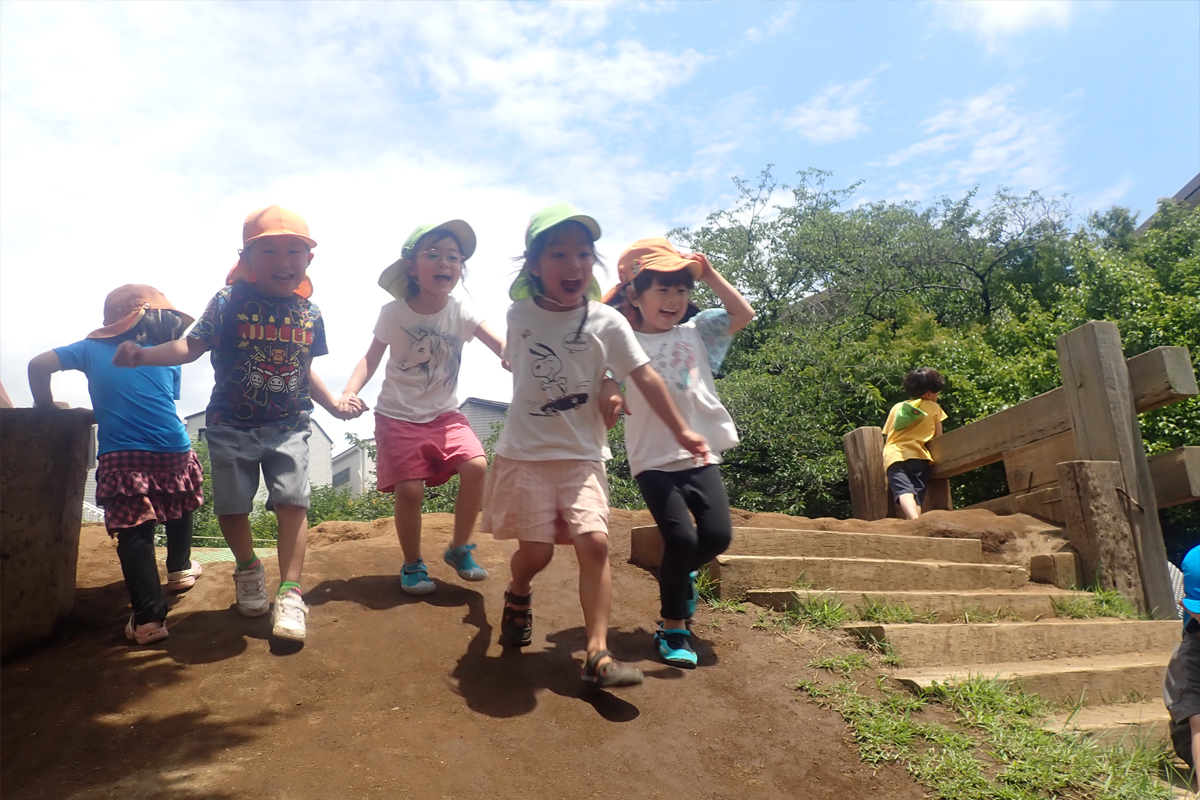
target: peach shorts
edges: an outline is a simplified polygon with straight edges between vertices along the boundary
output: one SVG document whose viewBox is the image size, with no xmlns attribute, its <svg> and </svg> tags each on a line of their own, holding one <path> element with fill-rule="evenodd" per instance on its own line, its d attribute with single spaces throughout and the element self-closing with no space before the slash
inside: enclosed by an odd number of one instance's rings
<svg viewBox="0 0 1200 800">
<path fill-rule="evenodd" d="M 496 455 L 488 473 L 484 496 L 481 530 L 494 534 L 495 538 L 571 545 L 574 536 L 591 532 L 608 532 L 608 488 L 603 463 L 599 461 L 577 460 L 528 461 L 511 459 Z"/>
</svg>

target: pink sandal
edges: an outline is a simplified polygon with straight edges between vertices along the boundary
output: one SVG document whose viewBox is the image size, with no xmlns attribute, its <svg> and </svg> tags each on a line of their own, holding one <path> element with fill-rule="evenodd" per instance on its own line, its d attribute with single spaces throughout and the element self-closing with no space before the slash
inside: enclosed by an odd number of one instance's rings
<svg viewBox="0 0 1200 800">
<path fill-rule="evenodd" d="M 132 614 L 125 628 L 125 635 L 128 640 L 139 645 L 148 645 L 168 638 L 169 632 L 164 620 L 158 622 L 154 628 L 140 633 L 136 630 L 135 618 Z"/>
</svg>

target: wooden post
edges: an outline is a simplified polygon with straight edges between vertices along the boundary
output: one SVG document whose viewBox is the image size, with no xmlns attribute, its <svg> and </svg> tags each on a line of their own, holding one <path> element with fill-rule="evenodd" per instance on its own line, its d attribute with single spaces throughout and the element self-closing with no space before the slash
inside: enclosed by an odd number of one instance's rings
<svg viewBox="0 0 1200 800">
<path fill-rule="evenodd" d="M 1057 338 L 1056 348 L 1078 456 L 1082 460 L 1119 462 L 1122 475 L 1125 509 L 1132 529 L 1147 611 L 1156 618 L 1171 619 L 1176 617 L 1174 598 L 1167 567 L 1167 558 L 1158 517 L 1156 497 L 1140 431 L 1130 377 L 1116 324 L 1104 321 L 1092 321 Z"/>
<path fill-rule="evenodd" d="M 873 520 L 888 518 L 889 513 L 889 500 L 886 475 L 883 465 L 883 450 L 885 439 L 881 428 L 872 426 L 859 428 L 844 435 L 843 442 L 847 463 L 853 515 L 856 519 Z"/>
<path fill-rule="evenodd" d="M 1099 588 L 1115 590 L 1132 600 L 1140 611 L 1146 611 L 1146 599 L 1139 571 L 1134 535 L 1125 511 L 1125 502 L 1121 494 L 1125 486 L 1120 464 L 1112 461 L 1068 461 L 1057 465 L 1067 534 L 1071 544 L 1079 556 L 1085 583 L 1095 582 Z"/>
<path fill-rule="evenodd" d="M 921 508 L 922 512 L 934 510 L 954 510 L 949 479 L 940 479 L 934 478 L 929 481 L 924 502 Z"/>
</svg>

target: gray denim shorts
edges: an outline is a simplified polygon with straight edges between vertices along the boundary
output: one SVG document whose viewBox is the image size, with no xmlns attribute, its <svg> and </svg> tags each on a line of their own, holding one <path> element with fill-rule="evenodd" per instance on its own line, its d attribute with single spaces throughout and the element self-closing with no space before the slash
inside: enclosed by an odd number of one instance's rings
<svg viewBox="0 0 1200 800">
<path fill-rule="evenodd" d="M 280 505 L 308 508 L 310 492 L 308 473 L 309 453 L 308 440 L 311 434 L 310 430 L 284 430 L 269 426 L 241 429 L 223 425 L 214 425 L 206 429 L 204 434 L 208 445 L 213 489 L 214 514 L 220 515 L 245 514 L 252 512 L 254 498 L 258 489 L 260 468 L 268 491 L 267 508 L 272 509 Z"/>
</svg>

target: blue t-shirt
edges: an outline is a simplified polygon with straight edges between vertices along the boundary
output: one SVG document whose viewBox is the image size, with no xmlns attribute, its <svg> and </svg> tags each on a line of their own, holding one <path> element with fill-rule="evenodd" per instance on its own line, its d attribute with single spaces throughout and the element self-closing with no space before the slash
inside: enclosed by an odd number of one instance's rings
<svg viewBox="0 0 1200 800">
<path fill-rule="evenodd" d="M 216 382 L 206 412 L 206 424 L 250 428 L 267 425 L 290 429 L 309 429 L 308 412 L 312 410 L 309 373 L 312 358 L 328 353 L 322 317 L 317 305 L 298 296 L 276 297 L 262 294 L 240 281 L 217 292 L 188 335 L 201 341 L 209 348 Z"/>
<path fill-rule="evenodd" d="M 98 454 L 129 450 L 169 453 L 186 452 L 192 447 L 184 425 L 179 418 L 174 401 L 179 399 L 181 367 L 145 367 L 133 369 L 114 367 L 112 360 L 119 342 L 112 339 L 87 339 L 54 350 L 63 369 L 81 371 L 87 376 L 89 392 L 98 426 Z"/>
</svg>

